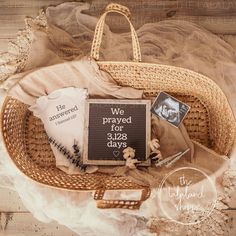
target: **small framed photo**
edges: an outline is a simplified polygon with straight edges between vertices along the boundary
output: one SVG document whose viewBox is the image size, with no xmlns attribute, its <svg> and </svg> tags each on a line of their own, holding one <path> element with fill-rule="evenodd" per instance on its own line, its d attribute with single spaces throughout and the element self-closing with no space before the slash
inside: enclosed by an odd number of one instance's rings
<svg viewBox="0 0 236 236">
<path fill-rule="evenodd" d="M 179 126 L 189 111 L 190 110 L 190 106 L 178 100 L 172 96 L 164 92 L 160 92 L 156 99 L 155 100 L 151 108 L 151 112 L 155 115 L 173 125 L 176 127 L 180 127 Z"/>
<path fill-rule="evenodd" d="M 89 165 L 124 165 L 125 161 L 123 157 L 123 150 L 128 147 L 135 149 L 135 159 L 139 160 L 141 166 L 146 166 L 150 165 L 150 161 L 148 158 L 150 150 L 149 149 L 148 143 L 150 139 L 150 132 L 151 126 L 150 122 L 151 116 L 151 100 L 129 100 L 107 99 L 88 99 L 86 107 L 85 137 L 84 146 L 83 163 Z"/>
</svg>

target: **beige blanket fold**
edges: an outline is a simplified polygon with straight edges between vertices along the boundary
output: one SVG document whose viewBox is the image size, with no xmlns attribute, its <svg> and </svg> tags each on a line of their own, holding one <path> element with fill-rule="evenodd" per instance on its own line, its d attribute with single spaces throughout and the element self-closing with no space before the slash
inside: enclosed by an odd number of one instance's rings
<svg viewBox="0 0 236 236">
<path fill-rule="evenodd" d="M 47 67 L 37 70 L 29 74 L 24 77 L 15 85 L 8 91 L 8 95 L 13 97 L 28 105 L 33 105 L 38 97 L 45 96 L 58 89 L 68 87 L 72 87 L 87 88 L 89 93 L 90 97 L 96 98 L 100 97 L 113 98 L 118 98 L 137 99 L 142 98 L 143 91 L 134 89 L 129 87 L 123 87 L 119 86 L 109 74 L 103 71 L 100 71 L 95 61 L 86 57 L 80 60 L 68 62 Z"/>
</svg>

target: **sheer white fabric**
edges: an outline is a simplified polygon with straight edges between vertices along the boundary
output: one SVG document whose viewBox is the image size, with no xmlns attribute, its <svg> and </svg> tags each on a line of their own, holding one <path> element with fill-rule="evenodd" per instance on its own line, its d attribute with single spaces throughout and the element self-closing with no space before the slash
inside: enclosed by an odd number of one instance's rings
<svg viewBox="0 0 236 236">
<path fill-rule="evenodd" d="M 149 217 L 162 217 L 158 208 L 158 197 L 157 190 L 153 190 L 151 197 L 144 203 L 139 211 L 115 210 L 101 210 L 96 208 L 96 204 L 92 197 L 92 193 L 79 193 L 53 189 L 39 184 L 26 177 L 18 171 L 8 156 L 1 141 L 0 178 L 0 185 L 14 189 L 20 196 L 26 208 L 30 210 L 36 218 L 44 222 L 56 221 L 66 226 L 81 235 L 87 236 L 132 236 L 146 236 L 157 235 L 150 232 L 146 225 Z M 180 66 L 205 74 L 220 84 L 226 95 L 230 92 L 224 81 L 234 78 L 236 71 L 236 60 L 235 53 L 230 45 L 211 33 L 191 23 L 180 21 L 163 21 L 163 22 L 147 24 L 137 30 L 141 48 L 143 61 Z M 98 19 L 80 12 L 89 8 L 89 4 L 73 3 L 65 3 L 55 7 L 49 7 L 46 12 L 49 24 L 48 29 L 35 27 L 38 23 L 34 23 L 31 30 L 33 38 L 31 45 L 24 45 L 25 41 L 20 42 L 22 47 L 29 47 L 28 56 L 25 62 L 24 70 L 16 75 L 11 75 L 2 87 L 9 88 L 26 74 L 36 68 L 54 64 L 78 58 L 89 54 L 94 28 Z M 101 59 L 112 60 L 130 60 L 132 56 L 130 33 L 125 33 L 118 35 L 112 33 L 106 25 L 101 54 Z M 120 198 L 137 198 L 137 193 L 115 193 Z M 233 107 L 235 107 L 235 101 L 230 101 Z M 2 101 L 6 94 L 1 94 Z"/>
</svg>

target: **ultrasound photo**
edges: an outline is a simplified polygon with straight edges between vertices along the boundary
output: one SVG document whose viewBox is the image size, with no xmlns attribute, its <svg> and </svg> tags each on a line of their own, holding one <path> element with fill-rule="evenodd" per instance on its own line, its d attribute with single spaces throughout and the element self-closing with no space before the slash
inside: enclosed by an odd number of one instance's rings
<svg viewBox="0 0 236 236">
<path fill-rule="evenodd" d="M 190 109 L 190 107 L 186 104 L 176 99 L 170 95 L 164 92 L 160 92 L 153 104 L 151 110 L 151 112 L 160 118 L 165 120 L 176 127 L 180 127 L 179 126 Z"/>
</svg>

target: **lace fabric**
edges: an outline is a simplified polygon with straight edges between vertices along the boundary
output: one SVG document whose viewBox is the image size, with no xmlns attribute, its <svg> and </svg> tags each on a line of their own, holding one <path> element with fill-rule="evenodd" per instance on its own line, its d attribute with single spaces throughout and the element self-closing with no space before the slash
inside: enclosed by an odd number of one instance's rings
<svg viewBox="0 0 236 236">
<path fill-rule="evenodd" d="M 10 160 L 1 141 L 0 180 L 0 185 L 11 188 L 18 192 L 24 204 L 34 215 L 38 219 L 45 222 L 56 221 L 67 226 L 75 232 L 82 235 L 127 235 L 145 236 L 158 235 L 206 235 L 210 232 L 214 235 L 227 235 L 229 228 L 229 218 L 224 210 L 228 208 L 231 192 L 235 191 L 236 180 L 235 163 L 231 162 L 231 167 L 221 177 L 218 188 L 218 202 L 211 216 L 201 224 L 188 227 L 173 223 L 168 219 L 152 214 L 152 208 L 156 209 L 155 200 L 155 191 L 139 212 L 132 212 L 111 210 L 105 211 L 97 209 L 92 198 L 92 193 L 71 193 L 42 186 L 28 179 L 19 172 Z M 27 18 L 26 23 L 26 30 L 21 32 L 15 42 L 10 44 L 9 51 L 1 55 L 0 68 L 0 79 L 2 83 L 2 88 L 6 90 L 28 73 L 37 68 L 59 63 L 68 60 L 74 60 L 88 54 L 93 36 L 93 32 L 97 19 L 82 13 L 82 9 L 88 9 L 89 4 L 73 3 L 65 3 L 55 7 L 49 7 L 44 14 L 42 11 L 36 19 Z M 175 65 L 185 67 L 207 75 L 220 83 L 223 77 L 227 80 L 235 74 L 235 54 L 230 45 L 217 37 L 195 25 L 187 22 L 168 21 L 144 25 L 138 31 L 144 61 Z M 131 58 L 130 37 L 125 33 L 118 36 L 112 33 L 106 25 L 102 55 L 102 59 L 127 60 Z M 228 90 L 223 84 L 222 88 L 227 94 Z M 35 51 L 41 51 L 40 55 L 35 55 Z M 230 102 L 235 108 L 235 100 Z M 5 94 L 3 93 L 0 98 L 3 99 Z M 235 152 L 231 157 L 235 159 Z M 35 198 L 37 192 L 37 205 Z M 113 36 L 116 40 L 110 40 Z"/>
</svg>

